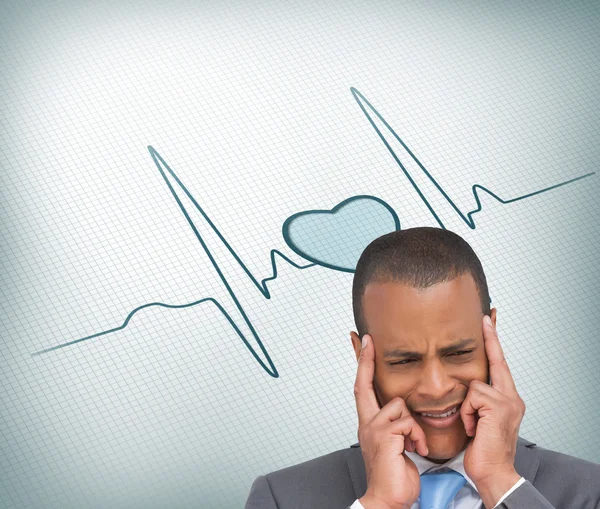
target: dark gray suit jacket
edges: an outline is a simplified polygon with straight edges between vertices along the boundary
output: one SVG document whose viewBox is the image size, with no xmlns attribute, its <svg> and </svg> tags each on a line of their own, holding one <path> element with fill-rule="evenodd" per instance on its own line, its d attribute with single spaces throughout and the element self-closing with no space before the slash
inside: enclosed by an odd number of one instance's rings
<svg viewBox="0 0 600 509">
<path fill-rule="evenodd" d="M 359 442 L 347 448 L 257 477 L 251 487 L 244 509 L 348 509 L 353 502 L 364 495 L 367 487 L 365 467 Z M 600 465 L 555 451 L 545 449 L 519 436 L 514 466 L 516 471 L 527 480 L 508 496 L 497 509 L 600 509 Z"/>
</svg>

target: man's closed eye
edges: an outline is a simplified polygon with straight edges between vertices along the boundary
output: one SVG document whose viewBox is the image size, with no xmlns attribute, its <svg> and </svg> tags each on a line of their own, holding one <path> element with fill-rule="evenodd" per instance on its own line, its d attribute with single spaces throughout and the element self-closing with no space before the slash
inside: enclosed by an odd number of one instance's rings
<svg viewBox="0 0 600 509">
<path fill-rule="evenodd" d="M 405 360 L 388 363 L 391 365 L 404 365 L 408 363 L 409 362 L 416 360 L 417 359 L 405 359 Z M 459 356 L 468 354 L 472 352 L 474 350 L 468 350 L 466 351 L 461 351 L 450 354 L 447 355 L 451 356 Z"/>
</svg>

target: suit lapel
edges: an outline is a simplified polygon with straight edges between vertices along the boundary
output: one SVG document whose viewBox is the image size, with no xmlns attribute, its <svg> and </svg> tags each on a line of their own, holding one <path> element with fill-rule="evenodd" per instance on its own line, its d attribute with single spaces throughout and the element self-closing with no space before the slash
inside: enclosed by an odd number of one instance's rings
<svg viewBox="0 0 600 509">
<path fill-rule="evenodd" d="M 516 472 L 533 484 L 534 479 L 539 465 L 539 456 L 536 449 L 536 444 L 518 436 L 517 445 L 514 464 Z M 356 498 L 362 497 L 366 491 L 367 486 L 366 477 L 366 471 L 359 442 L 351 445 L 346 454 L 346 459 Z"/>
</svg>

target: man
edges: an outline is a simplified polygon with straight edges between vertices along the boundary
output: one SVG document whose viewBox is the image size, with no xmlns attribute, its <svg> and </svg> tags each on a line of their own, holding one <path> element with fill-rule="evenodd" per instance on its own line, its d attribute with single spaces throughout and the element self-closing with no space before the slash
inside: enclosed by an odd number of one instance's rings
<svg viewBox="0 0 600 509">
<path fill-rule="evenodd" d="M 357 331 L 350 334 L 358 365 L 354 391 L 358 415 L 358 443 L 314 459 L 255 478 L 244 509 L 554 509 L 600 509 L 600 465 L 540 447 L 517 434 L 526 408 L 516 389 L 496 331 L 496 308 L 491 308 L 486 279 L 479 259 L 466 241 L 448 230 L 428 226 L 391 232 L 372 241 L 362 253 L 357 264 L 353 282 L 353 310 Z"/>
</svg>

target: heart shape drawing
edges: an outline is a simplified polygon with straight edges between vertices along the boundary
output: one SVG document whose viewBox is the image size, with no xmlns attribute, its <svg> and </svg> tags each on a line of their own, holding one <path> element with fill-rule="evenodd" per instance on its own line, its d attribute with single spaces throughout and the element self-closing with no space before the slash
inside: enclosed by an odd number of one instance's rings
<svg viewBox="0 0 600 509">
<path fill-rule="evenodd" d="M 392 207 L 379 198 L 368 195 L 357 195 L 342 201 L 330 210 L 310 210 L 297 213 L 287 218 L 282 227 L 282 234 L 287 244 L 295 253 L 316 264 L 332 269 L 353 273 L 360 256 L 369 243 L 381 235 L 400 229 L 400 221 Z"/>
</svg>

